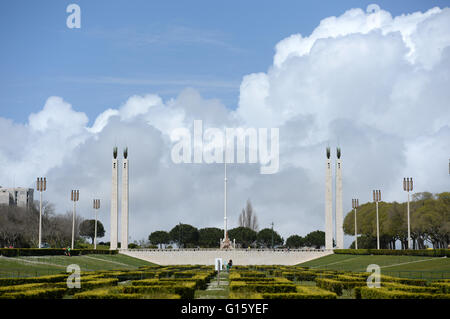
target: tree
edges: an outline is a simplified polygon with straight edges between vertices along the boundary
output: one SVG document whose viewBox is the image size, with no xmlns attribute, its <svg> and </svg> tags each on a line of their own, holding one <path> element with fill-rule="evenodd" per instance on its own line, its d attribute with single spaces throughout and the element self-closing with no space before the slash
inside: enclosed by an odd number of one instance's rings
<svg viewBox="0 0 450 319">
<path fill-rule="evenodd" d="M 199 230 L 199 238 L 198 242 L 200 246 L 200 247 L 211 248 L 216 248 L 220 246 L 220 241 L 223 237 L 223 230 L 222 230 L 218 228 L 211 227 L 209 228 L 203 228 Z"/>
<path fill-rule="evenodd" d="M 305 236 L 305 245 L 311 247 L 315 247 L 316 249 L 320 249 L 321 247 L 325 245 L 325 232 L 317 230 L 318 231 L 315 231 L 311 232 Z"/>
<path fill-rule="evenodd" d="M 171 241 L 176 242 L 178 243 L 179 247 L 195 247 L 198 243 L 199 234 L 198 229 L 193 226 L 186 224 L 179 224 L 172 228 L 172 229 L 169 233 Z"/>
<path fill-rule="evenodd" d="M 241 245 L 243 247 L 248 247 L 254 243 L 256 241 L 257 233 L 253 230 L 249 228 L 245 227 L 238 227 L 232 229 L 228 231 L 229 238 L 232 239 L 230 240 L 235 239 L 237 243 Z"/>
<path fill-rule="evenodd" d="M 362 235 L 358 237 L 358 249 L 376 249 L 377 245 L 377 241 L 376 237 L 369 236 L 365 235 Z M 350 249 L 354 249 L 355 247 L 355 242 L 353 241 L 350 247 Z"/>
<path fill-rule="evenodd" d="M 39 202 L 35 201 L 31 207 L 26 208 L 11 206 L 0 206 L 0 247 L 11 246 L 21 248 L 37 247 L 38 243 L 39 219 Z M 56 214 L 54 210 L 53 204 L 43 201 L 42 220 L 42 242 L 47 243 L 52 247 L 56 248 L 61 247 L 67 247 L 71 241 L 72 219 L 72 211 L 65 214 Z M 77 230 L 79 225 L 83 219 L 78 215 L 75 220 L 75 229 Z M 75 232 L 75 241 L 79 238 L 78 232 Z"/>
<path fill-rule="evenodd" d="M 80 236 L 91 238 L 92 244 L 94 244 L 95 234 L 95 220 L 91 219 L 92 220 L 85 220 L 79 224 L 79 232 Z M 103 238 L 105 234 L 105 230 L 103 225 L 98 219 L 97 222 L 97 238 Z"/>
<path fill-rule="evenodd" d="M 412 194 L 410 205 L 410 225 L 412 245 L 412 249 L 422 249 L 426 248 L 426 242 L 430 242 L 434 248 L 447 248 L 450 241 L 450 193 L 446 192 L 434 195 L 428 192 Z M 390 203 L 380 202 L 379 207 L 380 231 L 380 248 L 386 248 L 395 249 L 396 242 L 400 241 L 402 250 L 408 248 L 407 204 L 394 202 Z M 359 237 L 372 238 L 376 238 L 376 209 L 374 203 L 367 203 L 360 206 L 357 211 L 357 228 Z M 344 220 L 344 232 L 349 235 L 354 235 L 354 212 L 350 211 L 346 216 Z M 358 239 L 358 248 L 363 247 L 361 242 Z M 368 240 L 368 246 L 371 246 L 371 240 Z"/>
<path fill-rule="evenodd" d="M 149 236 L 148 239 L 152 245 L 158 245 L 161 247 L 162 244 L 166 245 L 167 244 L 170 242 L 170 236 L 168 232 L 164 231 L 154 231 L 156 232 L 152 232 Z"/>
<path fill-rule="evenodd" d="M 257 233 L 257 240 L 258 244 L 264 247 L 270 247 L 272 248 L 278 245 L 282 245 L 284 241 L 282 237 L 275 231 L 269 228 L 264 228 L 266 229 L 263 229 Z M 272 244 L 272 238 L 273 240 L 273 247 Z"/>
<path fill-rule="evenodd" d="M 304 246 L 305 246 L 305 242 L 304 238 L 298 235 L 293 235 L 289 237 L 288 237 L 286 241 L 286 246 L 290 247 L 291 248 L 300 248 Z"/>
<path fill-rule="evenodd" d="M 250 200 L 247 200 L 246 208 L 242 210 L 242 211 L 239 217 L 239 226 L 242 227 L 246 227 L 251 229 L 254 231 L 258 231 L 258 223 L 257 218 L 253 210 Z"/>
</svg>

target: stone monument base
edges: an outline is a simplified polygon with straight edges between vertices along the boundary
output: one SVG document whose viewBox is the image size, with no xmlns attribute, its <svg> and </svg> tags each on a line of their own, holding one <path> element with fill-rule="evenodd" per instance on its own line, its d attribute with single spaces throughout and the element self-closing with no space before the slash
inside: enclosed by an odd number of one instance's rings
<svg viewBox="0 0 450 319">
<path fill-rule="evenodd" d="M 231 242 L 227 236 L 222 242 L 221 240 L 220 249 L 233 249 L 233 246 Z"/>
</svg>

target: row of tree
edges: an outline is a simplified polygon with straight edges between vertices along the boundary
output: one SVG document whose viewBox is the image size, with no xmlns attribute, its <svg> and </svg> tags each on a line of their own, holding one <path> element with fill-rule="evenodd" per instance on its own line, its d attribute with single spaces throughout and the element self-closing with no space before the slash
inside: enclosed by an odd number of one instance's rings
<svg viewBox="0 0 450 319">
<path fill-rule="evenodd" d="M 39 206 L 37 201 L 30 208 L 0 205 L 0 247 L 6 247 L 29 248 L 38 246 L 39 220 Z M 47 243 L 50 247 L 59 248 L 71 246 L 73 216 L 71 211 L 64 214 L 56 214 L 53 204 L 44 201 L 42 209 L 42 243 Z M 76 216 L 75 221 L 75 242 L 82 242 L 84 238 L 90 238 L 93 240 L 95 231 L 94 220 L 84 220 L 81 216 Z M 104 236 L 105 232 L 102 223 L 98 221 L 97 226 L 97 237 L 100 238 Z"/>
<path fill-rule="evenodd" d="M 450 243 L 450 193 L 446 192 L 435 194 L 427 192 L 413 194 L 410 204 L 410 226 L 413 249 L 424 249 L 427 247 L 426 242 L 431 243 L 434 249 L 443 248 L 447 248 Z M 407 248 L 408 227 L 407 220 L 407 203 L 389 202 L 379 202 L 379 218 L 380 248 L 389 249 L 395 249 L 397 241 L 400 241 L 402 250 Z M 357 222 L 358 248 L 376 248 L 377 237 L 376 220 L 376 203 L 366 203 L 357 208 Z M 355 235 L 354 223 L 355 213 L 353 210 L 346 215 L 344 222 L 344 232 L 348 235 Z M 350 248 L 354 248 L 354 242 Z"/>
<path fill-rule="evenodd" d="M 151 233 L 148 238 L 151 244 L 161 247 L 171 244 L 177 244 L 178 247 L 191 248 L 195 247 L 208 248 L 218 248 L 225 232 L 221 229 L 213 227 L 198 229 L 192 225 L 184 224 L 178 224 L 169 231 L 159 230 Z M 250 228 L 241 226 L 228 230 L 228 237 L 236 242 L 236 246 L 244 248 L 251 247 L 258 248 L 279 247 L 284 245 L 284 239 L 274 230 L 267 228 L 261 230 L 257 232 Z M 304 237 L 296 235 L 290 236 L 286 241 L 286 247 L 294 248 L 309 247 L 319 248 L 324 245 L 325 239 L 325 234 L 321 231 L 314 231 Z"/>
</svg>

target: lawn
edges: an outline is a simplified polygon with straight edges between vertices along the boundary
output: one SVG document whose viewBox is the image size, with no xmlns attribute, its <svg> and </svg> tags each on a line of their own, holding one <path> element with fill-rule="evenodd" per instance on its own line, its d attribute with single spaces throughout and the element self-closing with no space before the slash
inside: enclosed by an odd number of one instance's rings
<svg viewBox="0 0 450 319">
<path fill-rule="evenodd" d="M 82 271 L 108 270 L 119 269 L 129 270 L 136 269 L 140 266 L 153 265 L 153 264 L 139 259 L 120 254 L 114 255 L 104 255 L 90 254 L 81 256 L 52 256 L 20 257 L 6 257 L 0 256 L 0 277 L 14 277 L 35 276 L 50 275 L 65 272 L 68 265 L 75 264 L 79 265 Z"/>
<path fill-rule="evenodd" d="M 446 278 L 450 278 L 450 262 L 449 258 L 433 257 L 407 256 L 368 255 L 355 255 L 333 254 L 304 263 L 299 265 L 306 266 L 315 269 L 324 269 L 341 270 L 358 272 L 362 272 L 366 271 L 368 265 L 372 264 L 376 264 L 380 266 L 382 274 L 402 277 L 431 279 Z"/>
</svg>

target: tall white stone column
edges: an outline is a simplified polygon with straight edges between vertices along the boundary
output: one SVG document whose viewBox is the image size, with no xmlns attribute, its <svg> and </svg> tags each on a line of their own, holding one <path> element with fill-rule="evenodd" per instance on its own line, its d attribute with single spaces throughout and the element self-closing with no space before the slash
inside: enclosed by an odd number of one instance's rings
<svg viewBox="0 0 450 319">
<path fill-rule="evenodd" d="M 226 167 L 226 163 L 225 161 L 224 168 L 224 242 L 227 238 L 227 174 Z"/>
<path fill-rule="evenodd" d="M 112 180 L 111 199 L 111 203 L 110 226 L 110 249 L 113 250 L 117 249 L 118 243 L 118 184 L 118 168 L 119 162 L 117 158 L 117 147 L 115 147 L 113 153 L 114 157 L 112 161 Z"/>
<path fill-rule="evenodd" d="M 326 169 L 325 180 L 325 249 L 333 249 L 332 241 L 333 235 L 332 209 L 332 172 L 330 156 L 330 149 L 328 146 L 327 151 Z"/>
<path fill-rule="evenodd" d="M 129 169 L 129 165 L 127 157 L 128 153 L 128 149 L 124 149 L 124 157 L 122 169 L 122 201 L 121 206 L 122 204 L 121 211 L 121 249 L 128 249 L 128 230 L 129 210 L 129 173 L 128 175 Z"/>
<path fill-rule="evenodd" d="M 344 249 L 344 242 L 343 221 L 343 212 L 342 189 L 342 160 L 340 159 L 341 153 L 340 148 L 337 149 L 336 172 L 336 209 L 336 245 L 338 249 Z"/>
</svg>

